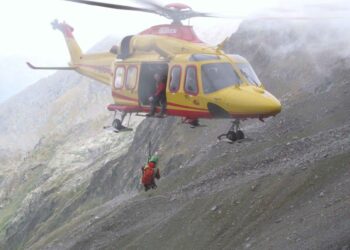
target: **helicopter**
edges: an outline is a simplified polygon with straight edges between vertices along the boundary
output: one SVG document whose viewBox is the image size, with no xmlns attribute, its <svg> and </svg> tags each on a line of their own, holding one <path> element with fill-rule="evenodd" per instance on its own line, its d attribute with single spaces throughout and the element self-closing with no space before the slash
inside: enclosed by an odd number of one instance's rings
<svg viewBox="0 0 350 250">
<path fill-rule="evenodd" d="M 155 90 L 154 74 L 160 72 L 166 76 L 166 116 L 182 117 L 182 122 L 187 123 L 194 127 L 200 126 L 199 119 L 232 119 L 232 124 L 229 130 L 217 138 L 225 137 L 231 142 L 244 139 L 245 135 L 240 128 L 240 121 L 250 118 L 263 119 L 276 115 L 281 112 L 281 103 L 277 98 L 267 91 L 255 73 L 251 65 L 244 57 L 234 54 L 226 54 L 223 50 L 223 43 L 216 46 L 207 45 L 199 39 L 191 26 L 182 24 L 183 20 L 195 17 L 216 17 L 212 14 L 193 11 L 187 4 L 174 3 L 162 6 L 153 2 L 145 1 L 147 8 L 136 7 L 107 3 L 83 0 L 65 0 L 71 2 L 121 10 L 136 11 L 157 14 L 173 21 L 169 24 L 163 24 L 150 27 L 136 35 L 123 37 L 119 46 L 115 45 L 106 53 L 83 53 L 73 35 L 73 28 L 65 22 L 52 21 L 52 27 L 62 32 L 70 54 L 71 60 L 68 67 L 38 67 L 27 63 L 32 69 L 73 70 L 110 87 L 114 103 L 108 106 L 108 110 L 115 113 L 112 125 L 117 131 L 130 130 L 123 125 L 126 115 L 134 113 L 140 115 L 150 112 L 151 107 L 150 98 Z"/>
</svg>

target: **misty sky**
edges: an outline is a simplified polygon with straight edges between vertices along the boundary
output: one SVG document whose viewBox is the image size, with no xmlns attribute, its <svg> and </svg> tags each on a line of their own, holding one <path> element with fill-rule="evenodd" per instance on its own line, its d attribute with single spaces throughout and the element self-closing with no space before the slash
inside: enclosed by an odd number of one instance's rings
<svg viewBox="0 0 350 250">
<path fill-rule="evenodd" d="M 9 55 L 15 54 L 23 55 L 29 58 L 33 56 L 38 57 L 50 58 L 59 56 L 62 59 L 66 58 L 64 43 L 58 32 L 54 32 L 49 23 L 56 18 L 60 20 L 64 20 L 71 24 L 75 29 L 75 35 L 83 49 L 87 49 L 106 36 L 110 34 L 114 34 L 122 36 L 139 32 L 152 25 L 162 23 L 166 23 L 169 21 L 161 17 L 146 13 L 112 10 L 73 3 L 60 0 L 12 0 L 3 2 L 1 7 L 0 24 L 0 29 L 2 33 L 2 37 L 0 49 L 0 55 L 4 54 Z M 348 1 L 325 0 L 253 0 L 237 1 L 217 0 L 213 1 L 191 0 L 183 1 L 196 10 L 206 12 L 212 12 L 226 15 L 249 16 L 259 13 L 264 13 L 264 9 L 271 8 L 279 8 L 282 10 L 279 14 L 284 17 L 283 9 L 289 9 L 291 10 L 299 8 L 303 5 L 312 6 L 318 6 L 325 11 L 330 9 L 335 10 L 335 7 L 345 9 L 344 6 L 350 8 Z M 190 22 L 196 29 L 202 29 L 207 26 L 212 27 L 216 25 L 230 23 L 234 24 L 239 21 L 207 18 L 196 18 Z M 109 0 L 109 2 L 137 6 L 134 1 Z M 173 1 L 162 1 L 158 1 L 165 4 Z M 337 11 L 336 15 L 341 15 L 345 14 Z M 335 16 L 334 12 L 325 15 Z M 317 8 L 311 9 L 314 13 Z"/>
<path fill-rule="evenodd" d="M 0 20 L 1 39 L 0 54 L 0 61 L 10 57 L 22 58 L 26 61 L 31 61 L 36 64 L 43 65 L 65 66 L 69 58 L 61 33 L 52 30 L 50 23 L 53 19 L 64 20 L 75 28 L 75 36 L 83 50 L 87 50 L 100 40 L 109 35 L 121 37 L 139 32 L 153 25 L 170 22 L 162 17 L 146 13 L 112 10 L 82 5 L 61 0 L 13 0 L 2 2 Z M 182 2 L 187 4 L 197 11 L 216 13 L 229 16 L 240 16 L 244 17 L 272 15 L 277 16 L 323 16 L 327 17 L 350 16 L 350 5 L 348 0 L 292 0 L 253 0 L 237 1 L 217 0 L 213 1 L 193 0 L 181 1 L 157 0 L 162 4 L 173 2 Z M 200 37 L 205 41 L 205 37 L 201 37 L 201 34 L 209 34 L 204 30 L 222 30 L 215 38 L 213 42 L 217 43 L 236 30 L 240 20 L 230 19 L 199 18 L 194 18 L 191 22 Z M 122 0 L 107 1 L 108 2 L 127 5 L 138 6 L 137 2 Z M 8 89 L 0 74 L 0 93 Z M 34 78 L 29 77 L 30 81 L 26 83 L 18 83 L 22 88 L 27 84 L 31 84 Z M 7 62 L 1 61 L 0 66 L 4 67 Z M 270 11 L 277 8 L 279 11 Z M 41 77 L 43 73 L 36 76 Z M 33 72 L 33 76 L 38 73 Z M 49 74 L 54 72 L 44 72 Z M 30 75 L 29 71 L 25 73 Z"/>
</svg>

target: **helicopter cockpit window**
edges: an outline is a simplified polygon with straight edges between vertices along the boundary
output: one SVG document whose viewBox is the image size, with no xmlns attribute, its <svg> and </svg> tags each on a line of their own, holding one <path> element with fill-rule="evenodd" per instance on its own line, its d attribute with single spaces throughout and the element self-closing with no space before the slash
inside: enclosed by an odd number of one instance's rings
<svg viewBox="0 0 350 250">
<path fill-rule="evenodd" d="M 189 61 L 202 61 L 215 60 L 219 60 L 220 58 L 219 56 L 210 54 L 194 54 L 190 56 Z"/>
<path fill-rule="evenodd" d="M 254 71 L 250 64 L 246 63 L 240 63 L 242 64 L 237 64 L 238 68 L 239 68 L 242 75 L 247 79 L 248 83 L 253 85 L 260 86 L 261 84 L 261 83 Z"/>
<path fill-rule="evenodd" d="M 114 87 L 117 89 L 119 89 L 123 87 L 124 78 L 125 72 L 125 68 L 123 67 L 117 67 L 116 71 L 115 72 L 115 76 Z"/>
<path fill-rule="evenodd" d="M 187 94 L 197 95 L 198 93 L 197 76 L 196 70 L 195 66 L 188 66 L 186 69 L 185 87 L 185 92 L 189 93 Z"/>
<path fill-rule="evenodd" d="M 235 71 L 230 63 L 211 63 L 209 64 L 203 64 L 201 67 L 202 72 L 203 92 L 207 94 L 211 93 L 230 86 L 231 86 L 242 83 L 238 75 Z"/>
<path fill-rule="evenodd" d="M 181 67 L 179 66 L 174 66 L 171 70 L 171 75 L 170 73 L 171 78 L 170 79 L 169 88 L 170 92 L 177 92 L 180 86 L 181 74 Z"/>
<path fill-rule="evenodd" d="M 126 84 L 126 88 L 130 90 L 135 88 L 137 79 L 137 73 L 138 71 L 136 66 L 130 66 L 127 71 Z"/>
</svg>

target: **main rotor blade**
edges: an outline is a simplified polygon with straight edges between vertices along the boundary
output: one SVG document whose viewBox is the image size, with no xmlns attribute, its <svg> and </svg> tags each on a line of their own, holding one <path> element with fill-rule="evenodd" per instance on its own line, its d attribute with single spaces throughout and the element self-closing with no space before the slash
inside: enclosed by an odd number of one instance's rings
<svg viewBox="0 0 350 250">
<path fill-rule="evenodd" d="M 157 14 L 159 14 L 155 11 L 150 9 L 135 7 L 122 5 L 106 3 L 92 1 L 80 0 L 64 0 L 67 1 L 78 3 L 95 6 L 103 7 L 107 8 L 124 10 L 137 11 L 150 13 Z"/>
<path fill-rule="evenodd" d="M 207 17 L 220 18 L 224 18 L 226 17 L 218 14 L 212 13 L 199 12 L 193 11 L 187 15 L 190 17 Z"/>
<path fill-rule="evenodd" d="M 196 17 L 222 17 L 222 16 L 210 13 L 205 13 L 193 11 L 189 6 L 190 9 L 185 11 L 181 11 L 165 7 L 152 0 L 133 0 L 145 6 L 146 8 L 114 4 L 87 0 L 64 0 L 66 1 L 95 6 L 108 8 L 115 9 L 137 11 L 155 14 L 160 15 L 169 19 L 181 21 L 189 18 Z"/>
<path fill-rule="evenodd" d="M 147 6 L 147 5 L 153 9 L 154 10 L 163 10 L 165 9 L 164 6 L 157 2 L 150 0 L 133 0 L 136 2 L 141 4 L 142 5 Z"/>
</svg>

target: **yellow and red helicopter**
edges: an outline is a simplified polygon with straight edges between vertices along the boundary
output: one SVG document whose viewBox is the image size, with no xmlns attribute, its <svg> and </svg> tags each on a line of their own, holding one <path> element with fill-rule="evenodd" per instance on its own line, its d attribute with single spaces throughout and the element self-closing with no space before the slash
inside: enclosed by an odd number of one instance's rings
<svg viewBox="0 0 350 250">
<path fill-rule="evenodd" d="M 108 106 L 108 110 L 121 113 L 120 119 L 115 119 L 113 125 L 118 131 L 126 128 L 122 125 L 126 114 L 136 113 L 140 114 L 151 111 L 149 98 L 155 90 L 155 86 L 153 76 L 155 72 L 162 72 L 167 76 L 166 91 L 166 115 L 182 117 L 183 121 L 194 126 L 199 125 L 198 119 L 205 119 L 225 118 L 234 120 L 228 132 L 220 136 L 225 136 L 232 141 L 244 138 L 244 133 L 240 130 L 239 120 L 250 118 L 257 118 L 261 120 L 268 117 L 277 115 L 281 110 L 281 102 L 264 88 L 248 61 L 240 55 L 226 54 L 222 49 L 222 44 L 215 47 L 203 43 L 197 36 L 191 26 L 183 25 L 180 21 L 195 17 L 211 17 L 211 14 L 193 11 L 188 5 L 177 3 L 169 4 L 164 7 L 153 2 L 146 2 L 149 8 L 144 8 L 82 0 L 65 0 L 73 2 L 116 9 L 145 12 L 157 14 L 172 20 L 172 24 L 164 24 L 151 27 L 133 36 L 127 36 L 121 41 L 120 46 L 113 46 L 109 52 L 89 54 L 84 54 L 73 36 L 73 28 L 66 23 L 55 20 L 52 24 L 53 28 L 61 31 L 65 38 L 71 59 L 68 67 L 37 67 L 27 63 L 32 69 L 74 70 L 83 75 L 94 79 L 111 87 L 114 103 Z"/>
</svg>

